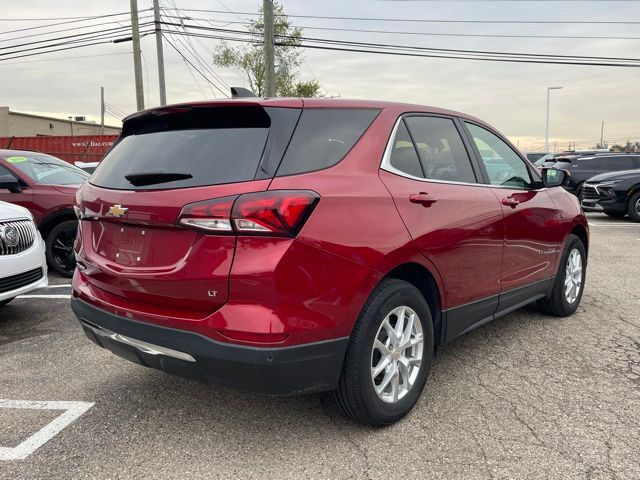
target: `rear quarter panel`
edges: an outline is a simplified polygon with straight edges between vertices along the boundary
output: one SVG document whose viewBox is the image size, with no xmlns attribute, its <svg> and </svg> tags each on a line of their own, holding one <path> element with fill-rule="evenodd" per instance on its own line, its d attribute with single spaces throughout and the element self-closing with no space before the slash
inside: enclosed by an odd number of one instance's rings
<svg viewBox="0 0 640 480">
<path fill-rule="evenodd" d="M 422 264 L 433 273 L 442 294 L 442 285 L 437 270 L 417 249 L 398 213 L 391 196 L 379 177 L 378 171 L 383 152 L 395 121 L 401 112 L 390 109 L 383 112 L 342 162 L 331 168 L 316 172 L 285 177 L 276 177 L 268 189 L 312 189 L 322 196 L 316 208 L 276 271 L 282 268 L 288 272 L 281 278 L 275 278 L 275 289 L 281 281 L 297 288 L 296 282 L 306 283 L 306 278 L 314 278 L 317 284 L 308 284 L 309 294 L 299 291 L 306 299 L 298 312 L 301 318 L 320 318 L 335 334 L 348 336 L 358 315 L 371 291 L 384 275 L 400 264 L 411 262 Z M 237 251 L 232 274 L 232 285 L 236 280 L 236 265 L 243 260 L 241 246 Z M 309 271 L 296 267 L 295 262 L 289 265 L 288 254 L 298 258 L 298 263 L 309 262 Z M 312 254 L 314 249 L 324 253 Z M 232 287 L 231 298 L 235 295 Z"/>
</svg>

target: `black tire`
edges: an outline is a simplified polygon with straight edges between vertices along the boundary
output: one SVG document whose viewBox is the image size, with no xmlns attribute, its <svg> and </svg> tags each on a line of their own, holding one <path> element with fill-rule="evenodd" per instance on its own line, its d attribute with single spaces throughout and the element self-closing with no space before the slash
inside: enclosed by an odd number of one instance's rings
<svg viewBox="0 0 640 480">
<path fill-rule="evenodd" d="M 635 222 L 640 222 L 640 191 L 632 195 L 629 201 L 628 208 L 628 214 L 631 219 Z"/>
<path fill-rule="evenodd" d="M 603 213 L 610 217 L 615 218 L 623 218 L 626 214 L 625 212 L 621 212 L 611 211 L 604 210 Z"/>
<path fill-rule="evenodd" d="M 585 248 L 581 240 L 576 236 L 572 234 L 568 236 L 565 249 L 562 255 L 552 290 L 548 297 L 538 300 L 537 304 L 540 311 L 546 314 L 556 316 L 563 317 L 572 315 L 576 310 L 580 302 L 584 289 L 586 275 L 587 259 Z M 576 299 L 570 304 L 565 294 L 565 280 L 567 276 L 566 268 L 569 256 L 573 250 L 577 250 L 581 257 L 582 267 L 581 284 Z"/>
<path fill-rule="evenodd" d="M 433 323 L 427 303 L 419 290 L 409 283 L 395 279 L 384 279 L 373 291 L 364 306 L 354 327 L 347 350 L 337 389 L 329 395 L 338 410 L 346 417 L 368 426 L 380 427 L 389 425 L 401 419 L 410 412 L 420 397 L 433 362 Z M 376 393 L 371 376 L 373 344 L 379 329 L 387 315 L 399 306 L 408 306 L 418 315 L 423 332 L 423 349 L 422 360 L 414 383 L 404 395 L 394 403 L 385 403 Z"/>
<path fill-rule="evenodd" d="M 0 307 L 1 307 L 11 302 L 16 297 L 12 298 L 11 298 L 3 300 L 0 301 Z"/>
<path fill-rule="evenodd" d="M 77 232 L 77 220 L 68 220 L 60 223 L 53 228 L 46 237 L 46 257 L 48 266 L 55 271 L 66 277 L 72 277 L 76 265 L 73 246 Z"/>
</svg>

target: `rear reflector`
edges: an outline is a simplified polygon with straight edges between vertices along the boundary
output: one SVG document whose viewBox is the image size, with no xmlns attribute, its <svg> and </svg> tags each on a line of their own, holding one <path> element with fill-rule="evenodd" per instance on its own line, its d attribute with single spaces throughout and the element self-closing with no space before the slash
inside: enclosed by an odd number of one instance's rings
<svg viewBox="0 0 640 480">
<path fill-rule="evenodd" d="M 234 233 L 242 235 L 296 236 L 313 210 L 319 199 L 319 195 L 314 192 L 305 190 L 282 190 L 251 193 L 237 196 L 214 199 L 187 205 L 183 208 L 178 221 L 182 225 L 210 232 L 223 233 Z"/>
</svg>

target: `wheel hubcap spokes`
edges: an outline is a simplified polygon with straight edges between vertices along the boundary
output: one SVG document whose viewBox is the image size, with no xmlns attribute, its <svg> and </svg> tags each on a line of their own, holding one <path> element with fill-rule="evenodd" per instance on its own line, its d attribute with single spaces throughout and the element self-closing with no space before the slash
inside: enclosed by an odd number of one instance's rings
<svg viewBox="0 0 640 480">
<path fill-rule="evenodd" d="M 76 232 L 73 230 L 64 230 L 53 241 L 51 246 L 53 259 L 59 267 L 66 271 L 72 271 L 75 267 L 75 257 L 73 247 Z"/>
<path fill-rule="evenodd" d="M 406 306 L 401 306 L 394 309 L 386 316 L 377 332 L 371 354 L 371 376 L 374 388 L 379 398 L 387 403 L 394 403 L 403 398 L 414 385 L 418 375 L 423 355 L 423 332 L 421 322 L 415 311 Z"/>
<path fill-rule="evenodd" d="M 582 264 L 582 259 L 580 253 L 577 249 L 573 249 L 569 255 L 566 266 L 564 286 L 566 299 L 570 304 L 576 301 L 580 292 L 582 281 L 582 273 L 583 269 Z"/>
</svg>

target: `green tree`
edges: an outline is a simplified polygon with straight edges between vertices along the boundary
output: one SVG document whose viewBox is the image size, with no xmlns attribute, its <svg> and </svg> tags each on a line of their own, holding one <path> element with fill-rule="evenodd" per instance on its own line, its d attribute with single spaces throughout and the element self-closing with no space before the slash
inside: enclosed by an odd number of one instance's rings
<svg viewBox="0 0 640 480">
<path fill-rule="evenodd" d="M 282 6 L 275 2 L 273 6 L 274 16 L 274 24 L 275 56 L 276 64 L 286 66 L 276 69 L 276 96 L 292 96 L 309 97 L 320 96 L 321 86 L 317 80 L 305 81 L 298 81 L 298 70 L 304 60 L 299 49 L 301 44 L 302 30 L 298 27 L 293 27 L 284 13 Z M 232 68 L 246 76 L 250 89 L 259 96 L 264 96 L 265 70 L 263 52 L 263 33 L 264 27 L 262 19 L 263 11 L 260 7 L 260 20 L 253 20 L 247 24 L 247 28 L 251 35 L 253 43 L 237 47 L 231 47 L 228 43 L 223 41 L 214 51 L 213 61 L 215 65 L 226 68 Z"/>
</svg>

